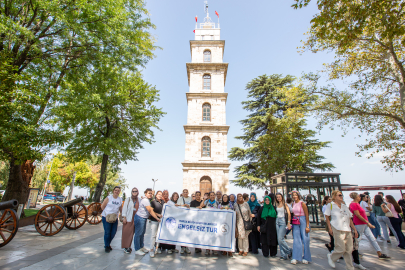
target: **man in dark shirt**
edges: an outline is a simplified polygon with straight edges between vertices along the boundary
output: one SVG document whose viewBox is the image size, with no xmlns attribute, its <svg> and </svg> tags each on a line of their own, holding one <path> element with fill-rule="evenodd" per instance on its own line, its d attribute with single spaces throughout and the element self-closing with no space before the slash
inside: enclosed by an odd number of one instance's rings
<svg viewBox="0 0 405 270">
<path fill-rule="evenodd" d="M 201 197 L 201 193 L 200 191 L 196 191 L 195 194 L 195 200 L 191 201 L 190 206 L 192 208 L 196 208 L 200 209 L 202 208 L 201 205 L 202 202 Z M 195 248 L 195 253 L 201 253 L 202 250 L 199 248 Z"/>
</svg>

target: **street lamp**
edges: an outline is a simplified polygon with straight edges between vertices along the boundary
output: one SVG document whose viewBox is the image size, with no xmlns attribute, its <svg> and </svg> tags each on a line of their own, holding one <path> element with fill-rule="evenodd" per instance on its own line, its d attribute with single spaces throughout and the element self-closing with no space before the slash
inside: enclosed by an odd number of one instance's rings
<svg viewBox="0 0 405 270">
<path fill-rule="evenodd" d="M 153 183 L 154 181 L 153 187 L 153 191 L 155 191 L 155 183 L 159 180 L 157 179 L 152 179 Z"/>
</svg>

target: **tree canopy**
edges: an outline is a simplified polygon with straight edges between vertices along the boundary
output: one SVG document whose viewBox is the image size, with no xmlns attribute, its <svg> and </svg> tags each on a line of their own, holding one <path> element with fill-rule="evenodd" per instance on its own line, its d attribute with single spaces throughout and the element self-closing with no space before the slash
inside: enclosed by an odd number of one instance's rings
<svg viewBox="0 0 405 270">
<path fill-rule="evenodd" d="M 3 200 L 18 199 L 22 204 L 27 200 L 28 184 L 22 179 L 21 164 L 27 160 L 39 160 L 54 146 L 63 146 L 67 140 L 64 131 L 53 125 L 54 113 L 61 101 L 60 96 L 61 85 L 67 76 L 84 73 L 93 69 L 95 64 L 101 60 L 114 67 L 136 72 L 139 66 L 143 66 L 153 57 L 154 41 L 148 30 L 154 27 L 150 20 L 143 0 L 115 0 L 95 1 L 79 0 L 75 1 L 65 0 L 58 1 L 48 0 L 17 0 L 0 2 L 0 11 L 2 18 L 0 22 L 0 78 L 2 82 L 0 99 L 0 158 L 10 160 L 9 182 Z"/>
<path fill-rule="evenodd" d="M 329 170 L 335 167 L 330 163 L 322 163 L 324 158 L 318 154 L 319 150 L 328 146 L 329 142 L 321 142 L 313 138 L 316 132 L 305 129 L 305 122 L 298 110 L 294 110 L 295 107 L 302 107 L 305 100 L 300 101 L 296 99 L 291 102 L 288 97 L 290 96 L 289 91 L 294 92 L 302 86 L 295 84 L 296 79 L 289 75 L 272 74 L 259 76 L 247 84 L 246 88 L 249 100 L 242 102 L 243 108 L 251 112 L 246 119 L 240 121 L 244 127 L 244 135 L 235 138 L 242 140 L 246 148 L 233 147 L 228 155 L 230 159 L 236 161 L 244 161 L 245 163 L 235 168 L 237 179 L 232 182 L 238 186 L 250 188 L 262 188 L 269 184 L 272 176 L 283 172 L 300 171 Z"/>
<path fill-rule="evenodd" d="M 301 97 L 315 97 L 316 101 L 305 109 L 312 112 L 319 118 L 319 128 L 328 125 L 333 128 L 337 124 L 346 131 L 350 126 L 358 129 L 367 136 L 366 143 L 358 145 L 360 151 L 355 154 L 360 156 L 364 153 L 368 153 L 368 159 L 379 152 L 383 153 L 382 163 L 386 170 L 397 171 L 405 169 L 405 56 L 405 2 L 400 0 L 386 1 L 373 0 L 361 1 L 337 0 L 321 0 L 316 2 L 319 11 L 311 21 L 311 27 L 308 33 L 308 39 L 304 42 L 303 49 L 313 52 L 327 51 L 335 53 L 335 60 L 325 65 L 324 70 L 318 74 L 308 74 L 304 77 L 310 81 Z M 309 4 L 311 0 L 296 0 L 295 8 L 300 8 Z M 344 89 L 335 86 L 334 80 L 341 79 L 345 85 Z M 326 84 L 318 82 L 323 77 L 330 81 Z"/>
<path fill-rule="evenodd" d="M 157 123 L 164 113 L 153 104 L 159 100 L 158 90 L 144 81 L 140 73 L 123 70 L 119 68 L 100 63 L 94 69 L 82 74 L 76 74 L 72 77 L 68 76 L 62 87 L 61 98 L 61 103 L 56 113 L 58 117 L 56 119 L 60 127 L 70 134 L 71 141 L 67 146 L 66 150 L 69 155 L 77 159 L 89 159 L 92 155 L 99 156 L 101 164 L 100 180 L 95 193 L 95 201 L 99 201 L 106 179 L 106 172 L 107 164 L 115 166 L 128 160 L 137 160 L 137 151 L 143 148 L 142 143 L 153 143 L 154 129 L 158 129 Z"/>
</svg>

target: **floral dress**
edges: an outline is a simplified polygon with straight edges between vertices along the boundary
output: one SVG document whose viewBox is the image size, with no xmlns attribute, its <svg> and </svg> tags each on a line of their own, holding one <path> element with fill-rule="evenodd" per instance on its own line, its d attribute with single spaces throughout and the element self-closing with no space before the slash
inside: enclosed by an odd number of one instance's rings
<svg viewBox="0 0 405 270">
<path fill-rule="evenodd" d="M 235 203 L 234 206 L 236 214 L 236 222 L 238 233 L 238 238 L 242 238 L 242 239 L 246 237 L 250 234 L 251 230 L 247 231 L 244 228 L 244 223 L 241 216 L 241 212 L 245 221 L 247 221 L 251 220 L 251 211 L 249 206 L 248 203 L 244 202 L 243 204 L 239 204 Z M 240 208 L 241 211 L 239 211 Z"/>
</svg>

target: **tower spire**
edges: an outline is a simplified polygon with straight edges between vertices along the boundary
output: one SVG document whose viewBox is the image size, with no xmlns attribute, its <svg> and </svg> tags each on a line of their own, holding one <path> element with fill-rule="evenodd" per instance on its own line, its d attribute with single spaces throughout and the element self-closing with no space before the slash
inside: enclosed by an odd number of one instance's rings
<svg viewBox="0 0 405 270">
<path fill-rule="evenodd" d="M 208 1 L 206 1 L 208 0 L 204 1 L 204 9 L 206 14 L 206 18 L 209 18 L 208 3 Z"/>
</svg>

